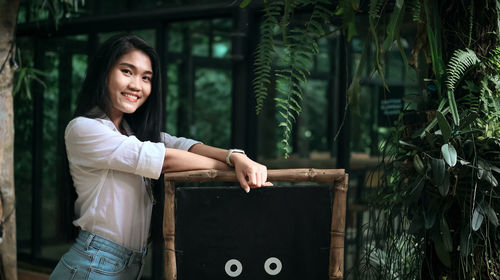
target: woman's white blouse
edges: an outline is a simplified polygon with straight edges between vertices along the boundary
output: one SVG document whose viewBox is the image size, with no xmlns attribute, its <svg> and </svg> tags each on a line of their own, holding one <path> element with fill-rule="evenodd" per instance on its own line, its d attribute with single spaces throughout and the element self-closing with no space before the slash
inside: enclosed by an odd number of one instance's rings
<svg viewBox="0 0 500 280">
<path fill-rule="evenodd" d="M 109 119 L 94 119 L 82 117 L 77 117 L 68 124 L 65 131 L 65 140 L 70 170 L 78 197 L 75 203 L 76 220 L 72 223 L 84 230 L 89 231 L 131 249 L 140 250 L 146 246 L 149 232 L 152 204 L 146 188 L 144 177 L 158 179 L 161 174 L 166 147 L 187 150 L 193 145 L 200 142 L 189 139 L 171 136 L 162 132 L 162 143 L 142 142 L 134 136 L 122 135 Z M 133 135 L 126 123 L 124 127 L 128 135 Z"/>
</svg>

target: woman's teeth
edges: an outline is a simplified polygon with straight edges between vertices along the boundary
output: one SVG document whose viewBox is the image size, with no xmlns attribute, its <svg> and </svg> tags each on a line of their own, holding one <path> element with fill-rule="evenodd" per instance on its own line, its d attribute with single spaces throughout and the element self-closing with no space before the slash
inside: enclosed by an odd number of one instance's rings
<svg viewBox="0 0 500 280">
<path fill-rule="evenodd" d="M 135 101 L 139 99 L 139 97 L 137 96 L 125 93 L 122 94 L 129 99 L 131 99 Z"/>
</svg>

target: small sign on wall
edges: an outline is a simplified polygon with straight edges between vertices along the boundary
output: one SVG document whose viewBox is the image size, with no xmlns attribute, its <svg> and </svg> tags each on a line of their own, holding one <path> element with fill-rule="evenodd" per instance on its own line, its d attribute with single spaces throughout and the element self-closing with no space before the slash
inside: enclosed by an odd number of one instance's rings
<svg viewBox="0 0 500 280">
<path fill-rule="evenodd" d="M 380 88 L 379 92 L 381 93 L 379 97 L 379 102 L 378 125 L 384 127 L 392 126 L 395 120 L 397 120 L 399 114 L 403 108 L 404 87 L 400 86 L 390 86 L 390 92 L 386 92 L 384 88 Z"/>
</svg>

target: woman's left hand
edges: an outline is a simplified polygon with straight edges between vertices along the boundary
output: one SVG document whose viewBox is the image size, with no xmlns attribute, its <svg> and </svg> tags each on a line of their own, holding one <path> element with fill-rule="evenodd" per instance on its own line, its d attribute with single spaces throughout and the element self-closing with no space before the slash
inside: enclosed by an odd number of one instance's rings
<svg viewBox="0 0 500 280">
<path fill-rule="evenodd" d="M 237 153 L 233 153 L 231 156 L 231 162 L 233 162 L 237 178 L 240 183 L 241 187 L 248 193 L 250 190 L 250 188 L 258 188 L 262 186 L 272 186 L 272 183 L 267 181 L 267 167 L 254 161 L 249 158 L 244 154 Z"/>
</svg>

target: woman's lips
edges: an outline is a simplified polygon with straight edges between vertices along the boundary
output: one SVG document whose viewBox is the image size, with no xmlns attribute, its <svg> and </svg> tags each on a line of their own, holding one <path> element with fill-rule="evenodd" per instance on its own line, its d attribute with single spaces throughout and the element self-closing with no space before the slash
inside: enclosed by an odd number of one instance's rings
<svg viewBox="0 0 500 280">
<path fill-rule="evenodd" d="M 140 97 L 138 95 L 131 93 L 124 93 L 126 92 L 122 93 L 122 94 L 125 98 L 131 102 L 137 102 Z"/>
</svg>

